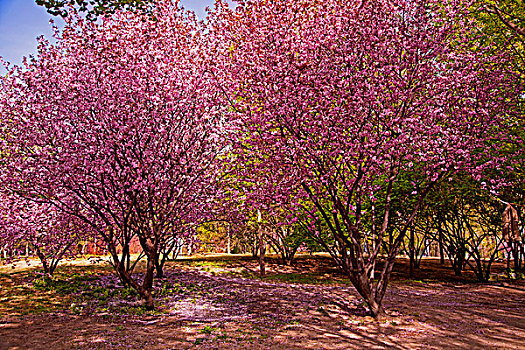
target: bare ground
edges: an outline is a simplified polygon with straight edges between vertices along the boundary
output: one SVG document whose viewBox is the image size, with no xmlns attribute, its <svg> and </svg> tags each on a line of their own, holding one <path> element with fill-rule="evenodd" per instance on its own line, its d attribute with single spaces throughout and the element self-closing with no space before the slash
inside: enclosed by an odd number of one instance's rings
<svg viewBox="0 0 525 350">
<path fill-rule="evenodd" d="M 206 262 L 190 261 L 171 263 L 166 270 L 166 278 L 158 283 L 157 303 L 160 309 L 157 313 L 133 314 L 119 311 L 120 303 L 125 305 L 127 301 L 110 299 L 102 309 L 98 300 L 79 299 L 81 295 L 52 295 L 48 292 L 33 292 L 30 280 L 21 274 L 5 275 L 0 279 L 0 349 L 298 349 L 525 349 L 525 283 L 521 281 L 507 281 L 482 284 L 471 282 L 469 274 L 461 280 L 451 274 L 451 269 L 431 260 L 425 261 L 415 280 L 406 279 L 406 261 L 398 264 L 393 282 L 384 301 L 389 314 L 386 320 L 376 321 L 366 315 L 363 303 L 355 291 L 337 272 L 327 259 L 301 259 L 295 267 L 286 267 L 273 263 L 269 265 L 269 277 L 262 279 L 240 277 L 239 271 L 256 271 L 255 261 Z M 95 281 L 109 288 L 118 282 L 106 271 L 91 271 L 100 278 Z M 47 304 L 45 311 L 23 315 L 21 308 L 36 308 L 31 302 L 49 302 L 50 298 L 55 304 Z M 20 286 L 16 293 L 29 295 L 22 304 L 22 296 L 13 294 L 13 286 Z M 74 304 L 83 301 L 81 311 Z"/>
</svg>

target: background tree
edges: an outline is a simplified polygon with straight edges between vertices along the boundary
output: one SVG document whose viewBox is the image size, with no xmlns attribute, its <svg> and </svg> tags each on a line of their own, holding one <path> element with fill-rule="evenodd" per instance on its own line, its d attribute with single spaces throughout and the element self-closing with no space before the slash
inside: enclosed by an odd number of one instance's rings
<svg viewBox="0 0 525 350">
<path fill-rule="evenodd" d="M 457 174 L 452 178 L 438 185 L 426 199 L 425 209 L 421 211 L 417 221 L 423 220 L 432 239 L 444 247 L 445 252 L 449 259 L 456 275 L 460 276 L 467 266 L 471 268 L 479 281 L 488 281 L 492 264 L 501 253 L 503 247 L 504 237 L 502 233 L 502 213 L 505 207 L 501 202 L 492 197 L 489 192 L 482 189 L 480 184 L 467 175 L 463 174 Z"/>
<path fill-rule="evenodd" d="M 306 245 L 308 232 L 304 230 L 297 223 L 293 224 L 282 217 L 271 215 L 268 221 L 266 237 L 271 248 L 280 255 L 283 264 L 290 266 L 292 265 L 296 254 L 300 248 L 306 248 Z"/>
<path fill-rule="evenodd" d="M 472 39 L 491 45 L 494 51 L 499 50 L 505 50 L 510 53 L 511 60 L 507 62 L 520 76 L 522 83 L 525 82 L 525 3 L 521 0 L 479 0 L 474 3 L 475 10 L 473 13 L 476 19 L 480 34 Z M 505 151 L 514 155 L 509 163 L 503 168 L 507 170 L 504 177 L 508 182 L 504 189 L 498 189 L 498 196 L 502 200 L 513 204 L 518 211 L 520 217 L 525 204 L 525 169 L 525 151 L 523 147 L 525 136 L 525 105 L 523 100 L 525 96 L 521 94 L 518 107 L 508 122 L 507 127 L 514 137 L 514 142 L 507 143 Z M 523 250 L 523 244 L 520 248 Z"/>
<path fill-rule="evenodd" d="M 475 10 L 474 14 L 476 18 L 481 24 L 480 29 L 484 35 L 482 39 L 493 43 L 495 47 L 500 48 L 505 47 L 510 48 L 514 58 L 513 62 L 516 69 L 520 70 L 522 74 L 525 72 L 525 47 L 523 46 L 525 42 L 525 3 L 521 0 L 479 0 L 474 3 Z"/>
<path fill-rule="evenodd" d="M 20 258 L 23 252 L 27 256 L 31 253 L 25 249 L 30 249 L 32 254 L 36 255 L 41 262 L 44 273 L 48 276 L 52 276 L 62 258 L 73 257 L 80 253 L 77 250 L 77 244 L 89 238 L 89 227 L 76 217 L 57 211 L 55 207 L 46 203 L 39 203 L 37 198 L 29 200 L 13 194 L 3 192 L 0 203 L 0 245 L 8 248 L 14 255 L 12 259 Z"/>
</svg>

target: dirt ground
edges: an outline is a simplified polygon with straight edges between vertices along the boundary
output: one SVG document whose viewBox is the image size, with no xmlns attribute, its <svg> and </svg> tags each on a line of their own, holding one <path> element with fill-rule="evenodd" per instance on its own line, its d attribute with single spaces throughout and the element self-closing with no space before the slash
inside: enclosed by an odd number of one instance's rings
<svg viewBox="0 0 525 350">
<path fill-rule="evenodd" d="M 23 273 L 4 273 L 0 279 L 0 349 L 251 349 L 525 349 L 525 282 L 504 280 L 481 284 L 473 282 L 470 273 L 461 278 L 454 276 L 450 267 L 441 265 L 435 260 L 424 260 L 414 280 L 407 280 L 407 262 L 402 260 L 397 264 L 393 281 L 384 300 L 389 316 L 385 320 L 377 321 L 366 315 L 364 305 L 354 289 L 332 265 L 328 258 L 300 258 L 294 267 L 281 266 L 275 260 L 268 265 L 268 277 L 257 278 L 249 272 L 258 270 L 254 260 L 185 260 L 170 262 L 166 269 L 166 278 L 157 282 L 157 311 L 153 313 L 131 314 L 124 300 L 98 297 L 86 299 L 85 295 L 98 293 L 104 289 L 86 289 L 76 294 L 58 295 L 51 291 L 35 291 L 31 277 Z M 119 286 L 109 269 L 90 269 L 90 283 L 98 283 L 106 289 Z"/>
</svg>

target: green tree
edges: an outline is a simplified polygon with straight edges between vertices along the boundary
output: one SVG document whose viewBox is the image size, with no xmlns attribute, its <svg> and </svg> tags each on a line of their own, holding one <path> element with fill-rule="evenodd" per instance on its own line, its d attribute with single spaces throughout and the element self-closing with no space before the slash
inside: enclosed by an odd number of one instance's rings
<svg viewBox="0 0 525 350">
<path fill-rule="evenodd" d="M 494 48 L 495 51 L 504 50 L 510 53 L 515 70 L 519 72 L 523 79 L 525 76 L 525 2 L 522 0 L 476 0 L 474 13 L 475 19 L 479 25 L 481 35 L 476 40 Z"/>
<path fill-rule="evenodd" d="M 44 6 L 51 15 L 66 17 L 68 15 L 71 8 L 76 8 L 81 12 L 85 12 L 88 18 L 93 20 L 102 15 L 114 13 L 117 10 L 124 9 L 137 11 L 149 11 L 155 1 L 149 0 L 35 0 L 37 5 Z"/>
</svg>

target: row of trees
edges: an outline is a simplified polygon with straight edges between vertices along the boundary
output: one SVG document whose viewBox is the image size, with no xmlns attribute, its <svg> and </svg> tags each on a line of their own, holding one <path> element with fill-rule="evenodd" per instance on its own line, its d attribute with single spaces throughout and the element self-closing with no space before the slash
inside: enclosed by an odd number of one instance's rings
<svg viewBox="0 0 525 350">
<path fill-rule="evenodd" d="M 524 228 L 519 217 L 520 212 L 510 204 L 481 189 L 479 185 L 468 176 L 456 176 L 448 181 L 441 183 L 432 190 L 425 200 L 401 246 L 400 253 L 410 258 L 410 275 L 414 277 L 414 270 L 419 268 L 423 257 L 431 256 L 440 258 L 442 265 L 447 258 L 458 277 L 468 267 L 473 271 L 479 281 L 489 281 L 492 264 L 497 260 L 506 260 L 508 269 L 521 270 L 524 257 L 522 237 Z M 244 221 L 234 226 L 227 222 L 212 222 L 198 229 L 196 243 L 202 251 L 216 253 L 250 253 L 255 257 L 259 256 L 260 232 L 264 232 L 263 245 L 268 246 L 271 252 L 278 255 L 282 264 L 291 265 L 297 252 L 311 253 L 325 250 L 299 223 L 279 222 L 276 215 L 262 215 L 266 219 L 259 222 L 255 213 L 251 216 L 246 216 Z M 380 248 L 380 254 L 384 254 L 397 237 L 397 229 L 394 225 Z M 373 246 L 364 245 L 365 254 L 369 254 Z M 364 233 L 369 239 L 371 235 L 370 229 Z M 323 240 L 329 241 L 331 237 L 325 236 Z"/>
<path fill-rule="evenodd" d="M 474 4 L 461 1 L 415 1 L 396 3 L 388 1 L 240 1 L 234 10 L 219 0 L 205 22 L 198 22 L 193 13 L 181 10 L 177 2 L 158 1 L 146 14 L 119 10 L 94 22 L 70 13 L 63 30 L 57 30 L 56 45 L 40 38 L 39 55 L 26 61 L 23 68 L 13 67 L 0 81 L 0 112 L 2 119 L 1 181 L 4 195 L 30 201 L 50 212 L 56 212 L 60 225 L 71 219 L 75 228 L 71 233 L 83 232 L 104 242 L 120 279 L 139 292 L 147 308 L 153 308 L 152 284 L 155 273 L 162 274 L 163 259 L 183 236 L 193 236 L 198 225 L 219 220 L 241 227 L 250 213 L 256 217 L 262 258 L 265 244 L 262 222 L 284 237 L 305 233 L 333 257 L 377 318 L 384 313 L 382 304 L 395 259 L 408 236 L 435 207 L 425 205 L 430 193 L 459 173 L 480 183 L 487 176 L 494 181 L 485 187 L 496 192 L 523 178 L 515 170 L 522 169 L 522 115 L 519 109 L 523 90 L 511 56 L 483 42 L 478 21 L 470 10 Z M 134 273 L 128 245 L 137 238 L 146 260 L 145 274 Z M 445 216 L 437 227 L 460 222 Z M 15 229 L 8 229 L 6 239 L 16 241 Z M 283 254 L 284 260 L 292 257 L 294 248 Z"/>
<path fill-rule="evenodd" d="M 508 269 L 521 270 L 524 257 L 523 230 L 519 211 L 510 205 L 478 191 L 476 184 L 455 183 L 443 184 L 430 194 L 403 243 L 401 253 L 410 258 L 410 275 L 414 276 L 414 270 L 419 268 L 423 257 L 440 257 L 442 265 L 448 259 L 458 277 L 466 267 L 470 267 L 479 281 L 487 281 L 490 277 L 491 267 L 496 259 L 506 260 Z M 156 277 L 162 277 L 164 264 L 168 258 L 174 259 L 180 254 L 190 255 L 195 252 L 212 253 L 242 254 L 251 253 L 255 258 L 260 255 L 260 240 L 259 233 L 263 233 L 263 244 L 270 252 L 278 255 L 281 263 L 292 266 L 297 252 L 307 253 L 322 252 L 324 248 L 297 224 L 278 222 L 275 216 L 265 215 L 266 220 L 258 221 L 257 215 L 248 216 L 237 222 L 215 221 L 201 223 L 194 232 L 172 237 L 162 246 L 156 266 Z M 69 218 L 59 219 L 54 208 L 11 196 L 4 199 L 2 212 L 14 214 L 3 218 L 2 243 L 1 250 L 5 259 L 26 258 L 33 254 L 40 259 L 45 273 L 52 275 L 61 258 L 87 254 L 103 254 L 105 249 L 97 251 L 97 245 L 90 234 L 81 230 L 86 228 L 78 222 L 74 226 Z M 127 248 L 129 253 L 139 254 L 138 261 L 143 255 L 137 242 L 131 241 Z M 391 244 L 397 232 L 391 231 L 385 244 Z M 367 252 L 370 247 L 364 247 Z"/>
</svg>

